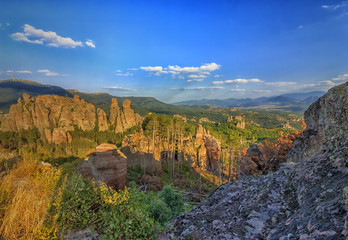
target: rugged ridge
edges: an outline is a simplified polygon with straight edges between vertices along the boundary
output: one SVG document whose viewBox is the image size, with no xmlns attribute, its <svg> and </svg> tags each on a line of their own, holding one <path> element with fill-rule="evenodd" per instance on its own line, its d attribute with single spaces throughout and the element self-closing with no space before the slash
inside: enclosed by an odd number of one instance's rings
<svg viewBox="0 0 348 240">
<path fill-rule="evenodd" d="M 77 95 L 72 98 L 55 95 L 42 95 L 35 97 L 31 97 L 24 92 L 23 98 L 19 98 L 17 104 L 11 106 L 9 113 L 2 120 L 0 131 L 12 131 L 17 132 L 21 130 L 27 130 L 37 128 L 43 138 L 50 142 L 58 143 L 70 142 L 72 139 L 68 131 L 72 131 L 76 127 L 83 130 L 92 130 L 97 126 L 100 132 L 111 128 L 116 132 L 122 132 L 142 121 L 142 118 L 132 110 L 130 100 L 124 100 L 124 107 L 122 110 L 114 108 L 118 101 L 113 98 L 108 122 L 106 113 L 101 109 L 96 110 L 95 106 L 82 99 Z"/>
<path fill-rule="evenodd" d="M 284 163 L 278 171 L 258 178 L 248 177 L 244 179 L 225 184 L 218 188 L 204 201 L 192 211 L 173 220 L 169 226 L 166 234 L 162 235 L 162 239 L 302 239 L 348 239 L 348 204 L 347 199 L 348 187 L 348 116 L 347 112 L 348 100 L 348 82 L 334 88 L 309 107 L 305 115 L 305 121 L 308 127 L 299 140 L 293 144 L 288 163 Z"/>
</svg>

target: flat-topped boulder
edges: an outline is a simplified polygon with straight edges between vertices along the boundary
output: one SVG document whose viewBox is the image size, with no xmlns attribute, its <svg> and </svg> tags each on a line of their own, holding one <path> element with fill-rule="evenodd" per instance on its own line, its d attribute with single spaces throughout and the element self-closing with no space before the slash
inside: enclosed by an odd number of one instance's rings
<svg viewBox="0 0 348 240">
<path fill-rule="evenodd" d="M 117 149 L 116 145 L 110 144 L 102 144 L 97 146 L 95 152 L 91 154 L 77 167 L 77 171 L 83 176 L 94 180 L 103 182 L 108 185 L 118 190 L 122 190 L 125 186 L 127 171 L 127 159 L 125 155 Z"/>
</svg>

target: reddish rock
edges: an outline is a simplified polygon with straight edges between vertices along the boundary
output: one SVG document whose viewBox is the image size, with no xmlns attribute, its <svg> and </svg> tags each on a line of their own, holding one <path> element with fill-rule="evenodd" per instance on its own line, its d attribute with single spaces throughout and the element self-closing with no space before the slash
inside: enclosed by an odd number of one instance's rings
<svg viewBox="0 0 348 240">
<path fill-rule="evenodd" d="M 97 111 L 97 115 L 98 125 L 99 131 L 104 131 L 108 129 L 107 117 L 105 112 L 102 109 L 98 108 Z"/>
<path fill-rule="evenodd" d="M 85 177 L 93 179 L 97 181 L 101 181 L 109 186 L 113 187 L 118 190 L 122 190 L 125 186 L 127 171 L 127 159 L 125 155 L 116 149 L 116 145 L 110 144 L 102 144 L 96 147 L 96 151 L 86 158 L 84 162 L 80 164 L 77 168 L 78 172 Z"/>
<path fill-rule="evenodd" d="M 93 105 L 80 100 L 78 96 L 73 99 L 71 98 L 54 95 L 42 95 L 30 98 L 29 94 L 23 94 L 23 100 L 19 99 L 17 104 L 11 106 L 9 113 L 4 119 L 1 126 L 1 131 L 17 131 L 38 128 L 38 129 L 43 137 L 50 142 L 59 143 L 71 141 L 71 136 L 68 136 L 67 131 L 73 130 L 75 125 L 83 130 L 91 130 L 95 127 L 96 119 L 96 113 L 95 108 Z"/>
<path fill-rule="evenodd" d="M 110 115 L 109 120 L 110 126 L 112 126 L 115 132 L 118 133 L 123 132 L 128 129 L 136 125 L 141 122 L 142 122 L 142 118 L 139 114 L 135 114 L 132 108 L 131 107 L 131 101 L 127 99 L 123 101 L 122 108 L 122 110 L 120 110 L 117 99 L 112 98 L 112 101 L 110 109 Z"/>
</svg>

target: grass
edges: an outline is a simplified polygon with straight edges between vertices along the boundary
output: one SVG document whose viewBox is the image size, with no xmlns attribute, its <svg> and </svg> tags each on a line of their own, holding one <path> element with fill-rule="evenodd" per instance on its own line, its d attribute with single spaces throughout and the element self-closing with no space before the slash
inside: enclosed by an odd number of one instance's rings
<svg viewBox="0 0 348 240">
<path fill-rule="evenodd" d="M 40 163 L 32 159 L 18 161 L 8 172 L 6 176 L 0 179 L 0 239 L 61 239 L 64 235 L 73 233 L 74 231 L 89 228 L 93 229 L 102 239 L 154 239 L 164 228 L 170 219 L 185 211 L 181 194 L 174 192 L 171 187 L 165 187 L 166 191 L 157 193 L 152 191 L 145 193 L 138 190 L 134 184 L 122 191 L 117 191 L 100 182 L 96 182 L 82 177 L 74 170 L 80 159 L 69 161 L 59 166 L 55 166 L 45 163 Z M 166 198 L 175 199 L 169 203 Z M 167 211 L 160 215 L 162 208 Z"/>
<path fill-rule="evenodd" d="M 48 215 L 48 210 L 50 207 L 52 199 L 56 189 L 56 186 L 61 175 L 61 171 L 46 165 L 40 165 L 33 161 L 23 160 L 17 164 L 7 176 L 0 183 L 0 217 L 0 236 L 2 236 L 6 239 L 39 239 L 47 234 L 46 232 L 55 231 L 54 227 L 47 229 L 44 224 Z"/>
</svg>

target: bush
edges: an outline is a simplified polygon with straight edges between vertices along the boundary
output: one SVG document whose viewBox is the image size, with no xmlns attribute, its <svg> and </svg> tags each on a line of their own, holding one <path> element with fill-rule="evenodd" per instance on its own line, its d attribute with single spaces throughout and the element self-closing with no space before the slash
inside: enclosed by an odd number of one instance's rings
<svg viewBox="0 0 348 240">
<path fill-rule="evenodd" d="M 174 191 L 171 186 L 164 186 L 162 191 L 159 194 L 159 198 L 162 199 L 167 206 L 171 211 L 171 217 L 174 217 L 179 215 L 183 213 L 184 211 L 184 201 L 182 195 L 178 193 L 174 192 Z"/>
<path fill-rule="evenodd" d="M 170 220 L 172 216 L 172 212 L 171 210 L 162 199 L 156 199 L 151 203 L 151 207 L 150 208 L 151 214 L 154 219 L 159 222 L 164 226 Z"/>
</svg>

